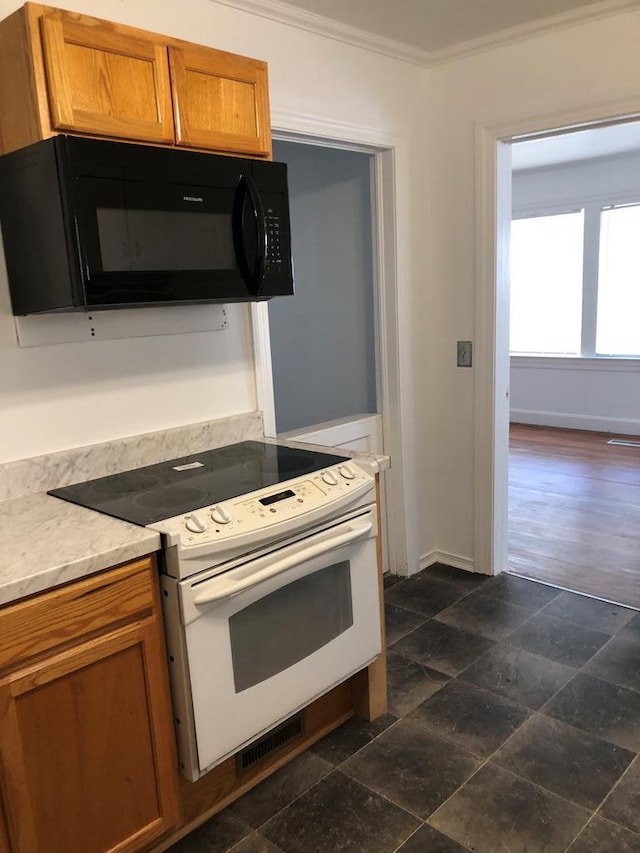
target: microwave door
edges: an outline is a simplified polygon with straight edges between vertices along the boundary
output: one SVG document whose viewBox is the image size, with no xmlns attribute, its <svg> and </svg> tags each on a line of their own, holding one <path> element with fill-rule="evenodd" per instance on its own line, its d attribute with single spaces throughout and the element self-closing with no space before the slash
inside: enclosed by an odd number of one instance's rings
<svg viewBox="0 0 640 853">
<path fill-rule="evenodd" d="M 240 268 L 234 230 L 234 206 L 237 202 L 236 186 L 197 186 L 155 182 L 82 179 L 84 254 L 89 305 L 176 303 L 186 303 L 206 300 L 217 301 L 246 295 L 248 288 L 245 275 Z M 255 266 L 255 245 L 257 238 L 249 236 L 245 252 Z M 255 224 L 247 232 L 255 234 Z"/>
<path fill-rule="evenodd" d="M 251 295 L 258 295 L 265 275 L 267 238 L 265 224 L 265 215 L 259 191 L 250 175 L 244 173 L 240 179 L 236 193 L 233 215 L 233 237 L 238 265 L 243 278 Z"/>
</svg>

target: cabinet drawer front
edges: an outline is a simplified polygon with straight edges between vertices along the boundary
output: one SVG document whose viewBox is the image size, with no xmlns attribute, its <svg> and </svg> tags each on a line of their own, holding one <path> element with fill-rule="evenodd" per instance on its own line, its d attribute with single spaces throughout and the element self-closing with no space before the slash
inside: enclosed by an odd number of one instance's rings
<svg viewBox="0 0 640 853">
<path fill-rule="evenodd" d="M 178 47 L 170 46 L 169 51 L 170 72 L 174 99 L 174 116 L 176 131 L 176 141 L 180 145 L 240 153 L 263 157 L 271 157 L 271 144 L 267 68 L 266 63 L 210 49 L 193 46 Z"/>
<path fill-rule="evenodd" d="M 0 613 L 0 670 L 4 670 L 30 658 L 63 646 L 115 623 L 125 622 L 135 617 L 151 613 L 154 603 L 155 561 L 151 556 L 119 568 L 82 580 L 5 608 Z"/>
<path fill-rule="evenodd" d="M 141 36 L 118 31 L 117 25 L 86 18 L 78 20 L 69 14 L 56 12 L 42 16 L 41 25 L 52 124 L 55 129 L 172 144 L 174 137 L 166 46 Z"/>
</svg>

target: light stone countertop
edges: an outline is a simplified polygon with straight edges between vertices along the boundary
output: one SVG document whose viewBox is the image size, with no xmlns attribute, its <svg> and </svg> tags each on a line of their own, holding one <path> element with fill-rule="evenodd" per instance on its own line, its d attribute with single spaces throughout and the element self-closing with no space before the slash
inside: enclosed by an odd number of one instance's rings
<svg viewBox="0 0 640 853">
<path fill-rule="evenodd" d="M 260 440 L 263 436 L 261 413 L 254 411 L 215 420 L 201 422 L 0 464 L 0 606 L 157 551 L 161 548 L 161 534 L 45 494 L 49 489 L 113 474 L 247 439 Z"/>
<path fill-rule="evenodd" d="M 160 546 L 160 535 L 154 531 L 110 517 L 45 494 L 37 494 L 0 502 L 0 539 L 2 546 L 0 565 L 0 605 L 52 588 L 159 550 Z"/>
</svg>

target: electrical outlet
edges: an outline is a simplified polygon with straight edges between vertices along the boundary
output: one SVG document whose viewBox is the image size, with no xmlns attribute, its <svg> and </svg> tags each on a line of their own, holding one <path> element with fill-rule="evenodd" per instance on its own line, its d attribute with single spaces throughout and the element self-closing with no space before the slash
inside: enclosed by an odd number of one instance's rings
<svg viewBox="0 0 640 853">
<path fill-rule="evenodd" d="M 472 341 L 457 341 L 457 367 L 472 367 Z"/>
</svg>

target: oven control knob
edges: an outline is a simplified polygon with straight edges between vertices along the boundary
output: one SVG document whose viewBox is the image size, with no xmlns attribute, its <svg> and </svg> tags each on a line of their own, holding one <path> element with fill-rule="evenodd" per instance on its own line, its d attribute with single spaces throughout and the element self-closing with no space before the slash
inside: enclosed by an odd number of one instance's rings
<svg viewBox="0 0 640 853">
<path fill-rule="evenodd" d="M 211 517 L 214 522 L 218 524 L 229 524 L 232 520 L 232 516 L 224 507 L 220 506 L 214 506 L 211 510 Z"/>
<path fill-rule="evenodd" d="M 344 465 L 339 468 L 339 472 L 344 479 L 351 480 L 356 478 L 356 474 L 352 467 L 348 465 Z"/>
<path fill-rule="evenodd" d="M 325 471 L 322 475 L 322 480 L 327 484 L 332 486 L 337 485 L 338 481 L 333 471 Z"/>
<path fill-rule="evenodd" d="M 199 516 L 194 514 L 186 517 L 185 521 L 185 525 L 188 530 L 194 533 L 202 533 L 206 530 L 205 525 Z"/>
</svg>

